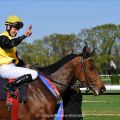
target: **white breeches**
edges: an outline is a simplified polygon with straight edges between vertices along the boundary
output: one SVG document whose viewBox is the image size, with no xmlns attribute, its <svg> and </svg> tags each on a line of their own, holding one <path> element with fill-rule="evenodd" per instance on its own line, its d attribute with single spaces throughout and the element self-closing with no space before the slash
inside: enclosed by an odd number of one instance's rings
<svg viewBox="0 0 120 120">
<path fill-rule="evenodd" d="M 38 76 L 38 72 L 34 70 L 27 68 L 22 67 L 18 67 L 13 63 L 9 64 L 1 65 L 0 68 L 0 76 L 7 79 L 15 79 L 22 76 L 27 74 L 31 74 L 33 80 L 37 78 Z"/>
</svg>

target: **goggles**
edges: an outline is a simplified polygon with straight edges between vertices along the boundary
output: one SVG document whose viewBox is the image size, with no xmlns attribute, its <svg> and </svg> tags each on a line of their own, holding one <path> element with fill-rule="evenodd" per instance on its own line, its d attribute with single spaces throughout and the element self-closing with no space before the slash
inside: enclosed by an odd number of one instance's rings
<svg viewBox="0 0 120 120">
<path fill-rule="evenodd" d="M 21 22 L 17 22 L 13 24 L 12 23 L 12 27 L 19 29 L 23 27 L 24 24 Z"/>
</svg>

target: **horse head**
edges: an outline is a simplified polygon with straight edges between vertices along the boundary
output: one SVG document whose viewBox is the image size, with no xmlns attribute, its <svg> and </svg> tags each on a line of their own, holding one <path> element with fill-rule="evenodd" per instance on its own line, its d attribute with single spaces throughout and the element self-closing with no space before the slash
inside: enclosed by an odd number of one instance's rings
<svg viewBox="0 0 120 120">
<path fill-rule="evenodd" d="M 97 71 L 97 69 L 91 57 L 90 47 L 89 49 L 86 45 L 83 49 L 83 50 L 82 54 L 71 54 L 64 57 L 60 60 L 53 64 L 46 67 L 39 67 L 39 70 L 48 75 L 52 81 L 53 81 L 56 86 L 60 91 L 62 93 L 64 92 L 67 87 L 74 83 L 78 80 L 85 86 L 91 90 L 92 90 L 94 95 L 98 95 L 103 93 L 105 91 L 105 87 L 103 81 L 101 80 Z"/>
<path fill-rule="evenodd" d="M 92 61 L 91 53 L 89 48 L 85 46 L 83 49 L 83 54 L 82 52 L 81 57 L 77 57 L 72 61 L 74 65 L 75 71 L 76 80 L 77 78 L 81 83 L 92 91 L 94 95 L 99 95 L 101 94 L 106 90 L 103 82 L 100 78 L 95 64 L 94 63 L 93 59 Z"/>
</svg>

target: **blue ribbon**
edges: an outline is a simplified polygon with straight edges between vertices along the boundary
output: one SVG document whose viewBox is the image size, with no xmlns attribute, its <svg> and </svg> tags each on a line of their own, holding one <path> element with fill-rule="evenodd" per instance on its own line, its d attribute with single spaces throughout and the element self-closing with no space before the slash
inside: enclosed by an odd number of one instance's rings
<svg viewBox="0 0 120 120">
<path fill-rule="evenodd" d="M 42 81 L 51 92 L 56 98 L 59 98 L 58 94 L 56 92 L 52 87 L 48 81 L 47 81 L 45 77 L 39 74 L 39 76 Z"/>
<path fill-rule="evenodd" d="M 50 84 L 45 77 L 39 74 L 39 76 L 42 81 L 51 92 L 58 100 L 60 97 Z M 63 112 L 64 114 L 63 107 L 63 103 L 62 99 L 58 101 L 57 104 L 59 107 L 59 108 L 56 115 L 55 116 L 54 120 L 62 120 L 63 118 Z"/>
<path fill-rule="evenodd" d="M 59 108 L 56 115 L 55 116 L 54 120 L 62 120 L 63 118 L 63 113 L 64 115 L 63 111 L 64 113 L 63 108 L 63 101 L 58 101 L 58 103 L 57 103 L 59 106 Z"/>
</svg>

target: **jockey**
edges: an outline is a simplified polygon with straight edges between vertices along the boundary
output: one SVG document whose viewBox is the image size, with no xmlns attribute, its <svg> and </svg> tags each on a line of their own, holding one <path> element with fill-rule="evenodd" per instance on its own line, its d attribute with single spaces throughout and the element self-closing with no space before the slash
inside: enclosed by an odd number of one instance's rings
<svg viewBox="0 0 120 120">
<path fill-rule="evenodd" d="M 25 83 L 28 83 L 34 80 L 38 77 L 38 72 L 34 70 L 27 68 L 25 68 L 24 63 L 23 61 L 18 58 L 17 53 L 16 47 L 27 37 L 29 37 L 32 33 L 31 28 L 32 30 L 32 26 L 30 25 L 26 31 L 22 36 L 18 37 L 16 37 L 17 34 L 19 30 L 23 27 L 23 23 L 20 17 L 13 15 L 7 18 L 5 22 L 6 27 L 6 31 L 2 32 L 0 35 L 0 76 L 7 79 L 17 79 L 14 82 L 10 83 L 7 84 L 5 88 L 8 91 L 12 94 L 15 90 L 18 87 Z"/>
</svg>

